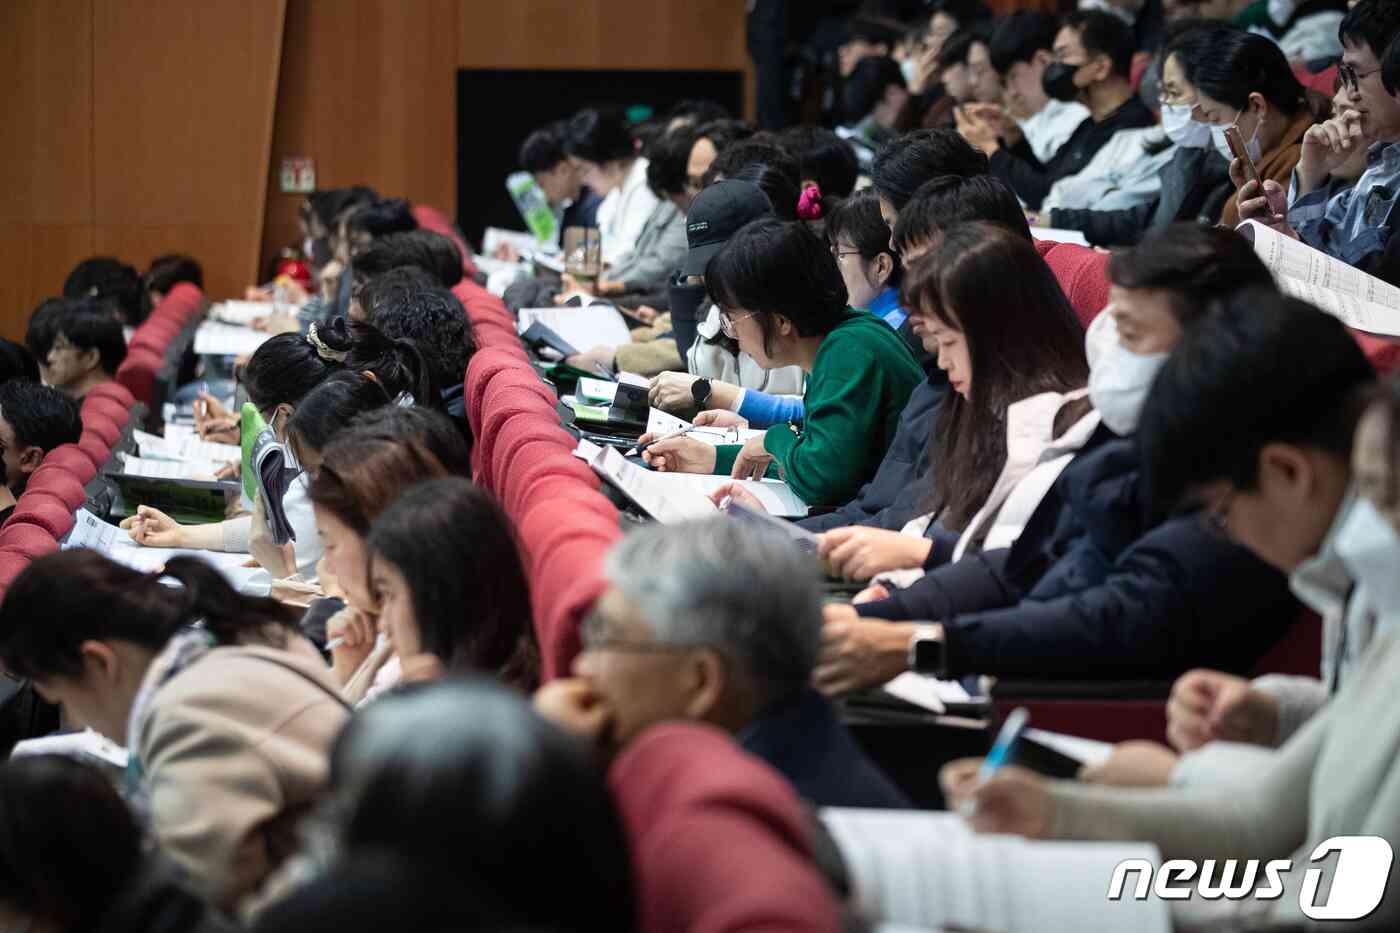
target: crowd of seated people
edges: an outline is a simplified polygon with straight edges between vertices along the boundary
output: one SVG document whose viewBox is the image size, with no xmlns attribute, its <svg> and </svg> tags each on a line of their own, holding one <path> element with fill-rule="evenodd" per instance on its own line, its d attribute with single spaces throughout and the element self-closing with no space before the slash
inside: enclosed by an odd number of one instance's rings
<svg viewBox="0 0 1400 933">
<path fill-rule="evenodd" d="M 1400 244 L 1400 0 L 1269 3 L 1088 0 L 1071 12 L 994 15 L 977 0 L 869 1 L 829 41 L 835 89 L 820 120 L 764 131 L 703 100 L 638 119 L 605 105 L 541 115 L 515 159 L 554 221 L 481 248 L 408 201 L 363 185 L 312 192 L 300 207 L 299 266 L 237 296 L 207 296 L 199 260 L 174 251 L 138 268 L 112 256 L 83 260 L 0 349 L 0 728 L 15 754 L 0 766 L 0 926 L 41 932 L 345 930 L 392 924 L 425 931 L 1183 930 L 1395 929 L 1400 918 L 1391 847 L 1400 844 L 1396 633 L 1400 572 Z M 613 308 L 628 339 L 570 348 L 517 339 L 535 312 L 564 323 Z M 651 420 L 615 437 L 588 431 L 588 379 L 645 400 Z M 206 320 L 245 329 L 250 353 L 191 349 Z M 124 481 L 150 450 L 213 474 Z M 162 395 L 129 378 L 129 368 L 169 345 Z M 597 231 L 597 267 L 586 275 L 566 252 L 574 228 Z M 1134 858 L 1147 859 L 1139 896 L 1103 897 Z M 223 505 L 200 513 L 190 490 Z"/>
</svg>

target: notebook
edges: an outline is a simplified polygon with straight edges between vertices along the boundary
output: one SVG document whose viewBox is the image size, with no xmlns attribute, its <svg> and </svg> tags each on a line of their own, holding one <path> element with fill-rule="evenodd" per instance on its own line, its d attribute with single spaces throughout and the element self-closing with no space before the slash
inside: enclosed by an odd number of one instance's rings
<svg viewBox="0 0 1400 933">
<path fill-rule="evenodd" d="M 872 921 L 928 928 L 953 927 L 1009 933 L 1040 933 L 1047 930 L 1073 930 L 1077 933 L 1169 933 L 1171 927 L 1167 903 L 1158 899 L 1110 901 L 1106 895 L 1117 863 L 1135 857 L 1161 864 L 1157 847 L 1148 844 L 1035 841 L 1004 835 L 976 835 L 958 815 L 936 812 L 830 808 L 818 814 L 839 847 L 852 881 L 858 911 Z"/>
<path fill-rule="evenodd" d="M 245 494 L 254 501 L 260 496 L 272 543 L 280 545 L 296 539 L 283 507 L 283 500 L 288 488 L 298 471 L 287 466 L 287 452 L 250 401 L 243 404 L 241 421 L 242 441 L 242 478 Z"/>
</svg>

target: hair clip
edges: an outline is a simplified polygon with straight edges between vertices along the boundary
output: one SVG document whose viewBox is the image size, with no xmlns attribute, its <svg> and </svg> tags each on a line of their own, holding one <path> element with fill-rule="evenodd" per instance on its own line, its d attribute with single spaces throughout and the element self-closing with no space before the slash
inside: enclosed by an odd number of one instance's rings
<svg viewBox="0 0 1400 933">
<path fill-rule="evenodd" d="M 339 363 L 344 363 L 348 355 L 348 351 L 336 351 L 329 347 L 318 335 L 316 323 L 311 323 L 306 338 L 316 351 L 318 355 L 322 360 Z"/>
</svg>

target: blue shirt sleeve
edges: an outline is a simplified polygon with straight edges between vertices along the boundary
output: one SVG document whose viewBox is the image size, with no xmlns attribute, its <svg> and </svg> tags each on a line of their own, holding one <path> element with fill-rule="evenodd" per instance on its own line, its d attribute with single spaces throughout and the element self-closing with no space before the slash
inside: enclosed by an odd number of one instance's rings
<svg viewBox="0 0 1400 933">
<path fill-rule="evenodd" d="M 765 428 L 776 424 L 802 421 L 805 413 L 803 399 L 795 397 L 774 395 L 750 389 L 745 389 L 737 414 L 748 420 L 753 428 Z"/>
</svg>

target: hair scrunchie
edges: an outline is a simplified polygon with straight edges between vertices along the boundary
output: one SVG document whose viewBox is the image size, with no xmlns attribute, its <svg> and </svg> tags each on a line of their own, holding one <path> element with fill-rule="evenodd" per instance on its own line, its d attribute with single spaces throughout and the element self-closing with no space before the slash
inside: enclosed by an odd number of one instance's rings
<svg viewBox="0 0 1400 933">
<path fill-rule="evenodd" d="M 797 209 L 797 214 L 800 219 L 807 221 L 813 221 L 822 219 L 822 194 L 819 187 L 815 184 L 808 184 L 802 191 L 799 198 Z"/>
<path fill-rule="evenodd" d="M 306 339 L 313 347 L 321 359 L 329 362 L 344 363 L 348 355 L 348 351 L 336 351 L 327 345 L 318 334 L 316 324 L 312 323 L 309 327 Z"/>
</svg>

